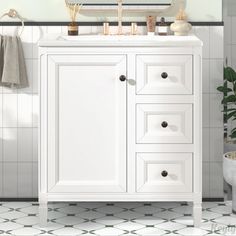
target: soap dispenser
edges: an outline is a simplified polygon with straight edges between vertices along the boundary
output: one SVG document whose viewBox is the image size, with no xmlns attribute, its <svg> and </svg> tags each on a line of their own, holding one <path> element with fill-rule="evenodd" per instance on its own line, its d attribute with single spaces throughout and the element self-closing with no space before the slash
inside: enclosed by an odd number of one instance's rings
<svg viewBox="0 0 236 236">
<path fill-rule="evenodd" d="M 165 19 L 166 18 L 162 17 L 160 23 L 158 25 L 158 35 L 164 36 L 168 35 L 168 26 L 166 22 L 165 23 Z"/>
</svg>

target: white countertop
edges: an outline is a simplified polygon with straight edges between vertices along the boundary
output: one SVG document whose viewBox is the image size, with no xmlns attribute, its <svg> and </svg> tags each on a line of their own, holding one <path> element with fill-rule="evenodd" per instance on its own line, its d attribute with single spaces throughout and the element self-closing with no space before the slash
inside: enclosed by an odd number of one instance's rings
<svg viewBox="0 0 236 236">
<path fill-rule="evenodd" d="M 121 46 L 132 47 L 138 46 L 149 47 L 166 47 L 164 46 L 173 47 L 180 47 L 184 46 L 185 47 L 201 46 L 204 44 L 197 37 L 193 35 L 187 36 L 157 36 L 159 35 L 151 36 L 144 35 L 136 36 L 128 36 L 122 35 L 120 36 L 116 35 L 112 36 L 96 35 L 90 35 L 68 36 L 48 35 L 47 38 L 40 40 L 38 45 L 41 47 L 81 47 L 79 46 L 87 47 L 85 46 L 92 47 L 117 47 Z"/>
</svg>

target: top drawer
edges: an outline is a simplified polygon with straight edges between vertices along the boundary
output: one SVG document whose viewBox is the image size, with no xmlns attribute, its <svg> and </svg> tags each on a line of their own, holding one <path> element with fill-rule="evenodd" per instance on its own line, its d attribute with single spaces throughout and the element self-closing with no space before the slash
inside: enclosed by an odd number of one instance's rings
<svg viewBox="0 0 236 236">
<path fill-rule="evenodd" d="M 136 93 L 140 95 L 152 95 L 156 94 L 167 95 L 177 95 L 181 94 L 188 95 L 192 94 L 192 57 L 191 55 L 138 55 L 136 63 L 136 76 L 137 82 Z"/>
</svg>

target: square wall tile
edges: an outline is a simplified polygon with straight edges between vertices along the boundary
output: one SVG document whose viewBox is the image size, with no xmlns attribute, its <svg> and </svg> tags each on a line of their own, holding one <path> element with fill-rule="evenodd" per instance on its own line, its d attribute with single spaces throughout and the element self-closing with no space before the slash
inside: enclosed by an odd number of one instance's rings
<svg viewBox="0 0 236 236">
<path fill-rule="evenodd" d="M 18 147 L 17 135 L 18 131 L 17 128 L 3 128 L 3 161 L 6 162 L 16 162 L 18 158 L 17 151 L 17 145 Z"/>
<path fill-rule="evenodd" d="M 33 57 L 33 48 L 32 44 L 33 40 L 33 31 L 32 33 L 33 27 L 31 26 L 25 26 L 20 37 L 21 37 L 22 44 L 24 52 L 24 57 L 27 59 L 32 59 Z M 18 27 L 18 32 L 21 32 L 21 27 Z"/>
<path fill-rule="evenodd" d="M 222 94 L 210 94 L 210 127 L 215 128 L 222 128 L 223 130 L 223 112 L 222 114 L 223 107 L 221 103 L 223 97 Z"/>
<path fill-rule="evenodd" d="M 224 197 L 223 190 L 223 171 L 222 162 L 215 162 L 210 164 L 210 197 L 215 198 L 222 198 Z"/>
<path fill-rule="evenodd" d="M 202 168 L 203 168 L 202 172 L 203 174 L 202 185 L 203 197 L 206 198 L 210 197 L 210 163 L 206 162 L 204 162 Z"/>
<path fill-rule="evenodd" d="M 231 29 L 232 25 L 232 18 L 228 16 L 225 16 L 224 19 L 224 43 L 227 44 L 231 44 L 232 42 L 232 27 Z"/>
<path fill-rule="evenodd" d="M 47 28 L 47 32 L 48 34 L 52 34 L 61 35 L 62 31 L 62 27 L 60 26 L 48 26 Z"/>
<path fill-rule="evenodd" d="M 3 94 L 0 93 L 0 127 L 4 126 L 3 125 Z"/>
<path fill-rule="evenodd" d="M 231 57 L 232 61 L 231 62 L 232 64 L 231 65 L 234 69 L 235 71 L 236 69 L 236 45 L 232 45 L 231 51 L 232 49 L 232 55 L 231 53 L 232 56 Z"/>
<path fill-rule="evenodd" d="M 38 165 L 37 163 L 33 163 L 33 174 L 34 172 L 32 180 L 33 181 L 32 186 L 32 197 L 38 197 Z"/>
<path fill-rule="evenodd" d="M 17 94 L 3 94 L 3 127 L 17 127 L 17 116 L 18 118 L 17 111 Z"/>
<path fill-rule="evenodd" d="M 223 128 L 211 128 L 210 131 L 210 161 L 213 162 L 222 162 L 223 152 L 224 152 L 223 133 Z"/>
<path fill-rule="evenodd" d="M 235 30 L 236 24 L 236 16 L 234 16 L 233 18 L 232 16 L 231 26 L 232 40 L 232 44 L 236 44 L 236 34 Z"/>
<path fill-rule="evenodd" d="M 15 162 L 13 163 L 3 163 L 3 197 L 17 197 L 18 195 L 18 184 L 17 177 L 18 179 L 17 171 L 18 173 L 17 163 Z"/>
<path fill-rule="evenodd" d="M 33 128 L 33 139 L 32 148 L 33 152 L 32 161 L 34 162 L 38 162 L 38 128 Z"/>
<path fill-rule="evenodd" d="M 38 94 L 39 92 L 39 87 L 38 89 L 39 83 L 39 81 L 38 76 L 39 78 L 38 72 L 39 74 L 38 67 L 39 66 L 38 63 L 39 63 L 37 59 L 34 59 L 33 62 L 33 72 L 32 76 L 33 88 L 33 92 L 34 94 Z"/>
<path fill-rule="evenodd" d="M 210 62 L 210 93 L 218 93 L 217 88 L 218 87 L 223 85 L 224 74 L 223 73 L 224 63 L 223 59 L 211 59 Z"/>
<path fill-rule="evenodd" d="M 224 48 L 225 52 L 225 58 L 224 65 L 227 65 L 232 67 L 232 45 L 225 45 L 225 50 Z"/>
<path fill-rule="evenodd" d="M 33 121 L 32 119 L 33 125 L 32 123 L 33 127 L 38 127 L 39 123 L 39 95 L 35 94 L 33 94 L 33 118 L 32 116 Z"/>
<path fill-rule="evenodd" d="M 208 94 L 203 94 L 203 127 L 205 128 L 210 126 L 210 95 Z"/>
<path fill-rule="evenodd" d="M 196 26 L 195 28 L 194 26 L 195 35 L 200 38 L 203 42 L 203 58 L 210 58 L 210 27 L 208 26 Z"/>
<path fill-rule="evenodd" d="M 32 94 L 18 94 L 18 127 L 32 127 L 32 119 L 33 115 L 32 110 L 33 106 L 32 102 L 33 98 Z"/>
<path fill-rule="evenodd" d="M 32 163 L 19 163 L 18 166 L 18 197 L 32 197 L 32 190 L 33 192 L 32 186 L 33 174 Z"/>
<path fill-rule="evenodd" d="M 3 128 L 0 127 L 0 162 L 4 161 L 3 160 Z"/>
<path fill-rule="evenodd" d="M 3 196 L 3 165 L 0 161 L 0 196 Z"/>
<path fill-rule="evenodd" d="M 18 128 L 18 161 L 21 162 L 32 162 L 33 154 L 33 144 L 32 146 L 33 139 L 33 128 Z"/>
<path fill-rule="evenodd" d="M 204 94 L 208 94 L 210 90 L 210 60 L 208 59 L 203 59 L 203 73 L 202 71 L 203 75 L 202 73 L 203 87 L 203 92 Z"/>
<path fill-rule="evenodd" d="M 224 57 L 224 27 L 222 26 L 211 26 L 210 29 L 210 58 L 217 59 L 223 59 Z"/>
<path fill-rule="evenodd" d="M 203 162 L 209 162 L 210 160 L 210 128 L 203 128 Z"/>
</svg>

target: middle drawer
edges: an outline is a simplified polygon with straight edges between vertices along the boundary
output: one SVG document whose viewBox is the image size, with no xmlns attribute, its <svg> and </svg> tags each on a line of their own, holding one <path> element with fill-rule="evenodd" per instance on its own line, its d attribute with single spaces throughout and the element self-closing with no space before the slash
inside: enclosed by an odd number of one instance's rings
<svg viewBox="0 0 236 236">
<path fill-rule="evenodd" d="M 146 143 L 155 144 L 174 143 L 178 144 L 183 143 L 192 143 L 193 139 L 193 119 L 193 104 L 136 104 L 136 143 L 141 144 L 148 144 Z"/>
</svg>

